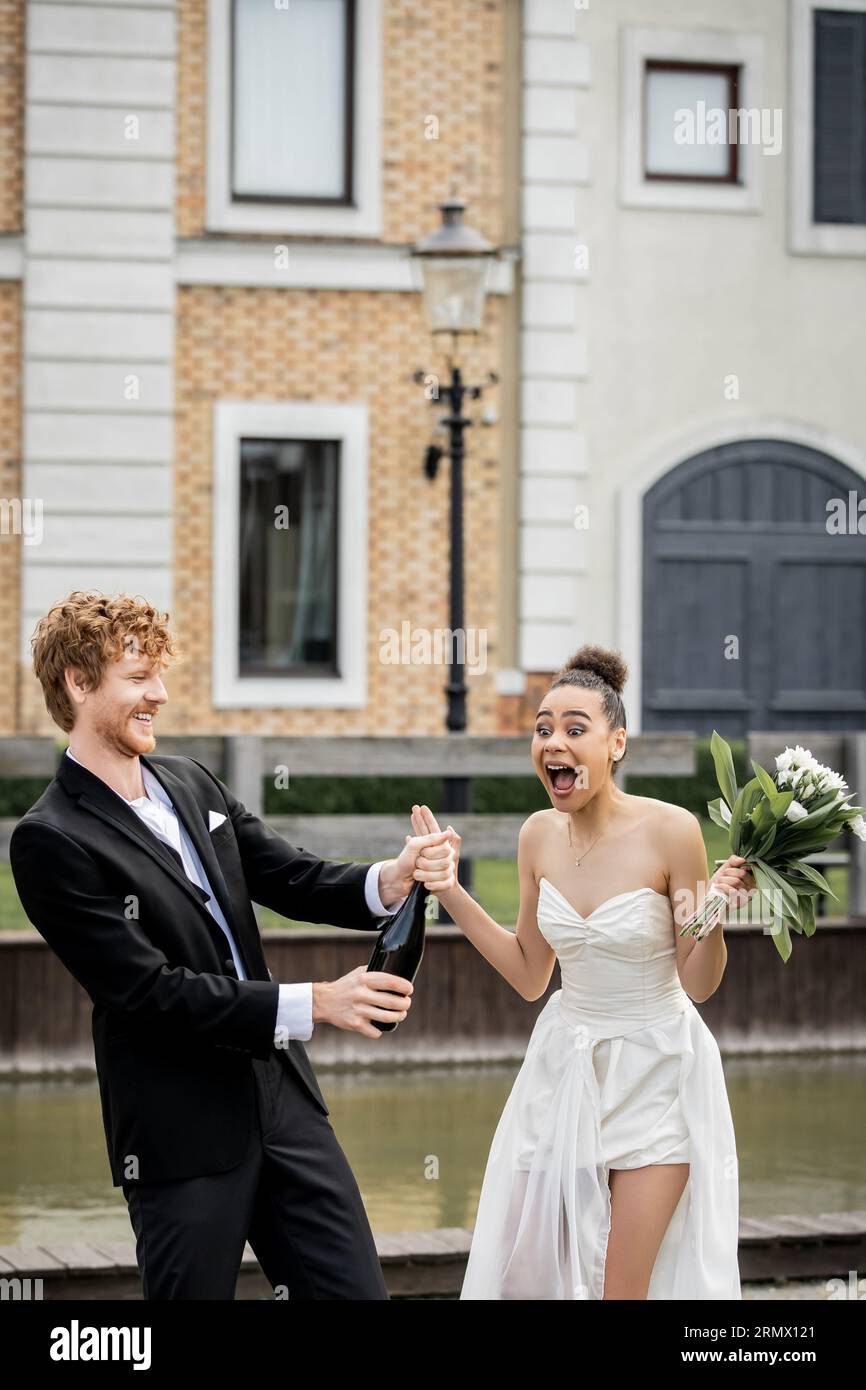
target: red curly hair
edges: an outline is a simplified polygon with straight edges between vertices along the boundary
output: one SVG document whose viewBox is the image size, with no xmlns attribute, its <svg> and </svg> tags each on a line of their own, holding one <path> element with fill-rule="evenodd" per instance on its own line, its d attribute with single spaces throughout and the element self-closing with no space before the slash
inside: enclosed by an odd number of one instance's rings
<svg viewBox="0 0 866 1390">
<path fill-rule="evenodd" d="M 130 639 L 137 638 L 140 651 L 164 667 L 180 653 L 168 626 L 169 615 L 156 609 L 143 597 L 120 594 L 109 597 L 97 591 L 76 590 L 71 592 L 39 620 L 31 640 L 35 673 L 41 683 L 47 710 L 55 722 L 68 734 L 74 726 L 74 708 L 66 690 L 64 671 L 71 666 L 84 674 L 87 690 L 94 690 L 99 686 L 107 666 L 121 655 Z"/>
</svg>

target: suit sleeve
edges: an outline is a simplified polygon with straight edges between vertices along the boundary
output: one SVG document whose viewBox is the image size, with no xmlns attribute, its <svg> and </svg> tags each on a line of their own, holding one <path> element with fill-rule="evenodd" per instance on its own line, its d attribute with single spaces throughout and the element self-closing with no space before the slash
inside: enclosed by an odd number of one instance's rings
<svg viewBox="0 0 866 1390">
<path fill-rule="evenodd" d="M 293 920 L 321 923 L 357 930 L 380 930 L 380 918 L 371 911 L 365 892 L 365 882 L 371 865 L 364 863 L 345 863 L 321 859 L 302 848 L 294 847 L 245 807 L 225 784 L 196 759 L 190 759 L 208 776 L 218 789 L 233 825 L 249 894 L 253 901 Z"/>
<path fill-rule="evenodd" d="M 172 966 L 135 920 L 126 916 L 124 897 L 106 891 L 106 883 L 86 849 L 61 830 L 44 822 L 26 819 L 17 825 L 10 840 L 10 861 L 17 890 L 26 915 L 96 1005 L 125 1014 L 135 1022 L 192 1035 L 208 1043 L 238 1047 L 261 1056 L 273 1049 L 279 987 L 275 981 L 241 981 L 227 975 L 194 972 L 186 967 Z"/>
</svg>

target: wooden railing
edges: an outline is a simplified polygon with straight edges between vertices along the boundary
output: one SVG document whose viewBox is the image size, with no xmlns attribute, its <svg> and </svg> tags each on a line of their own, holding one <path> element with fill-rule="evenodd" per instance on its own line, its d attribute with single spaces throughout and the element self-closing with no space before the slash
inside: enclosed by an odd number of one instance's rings
<svg viewBox="0 0 866 1390">
<path fill-rule="evenodd" d="M 263 778 L 282 778 L 283 786 L 307 777 L 493 777 L 533 775 L 527 736 L 448 735 L 428 737 L 294 737 L 234 735 L 230 736 L 160 736 L 158 753 L 192 755 L 228 784 L 252 813 L 263 815 Z M 407 832 L 409 807 L 405 814 L 267 815 L 267 820 L 284 838 L 324 858 L 376 859 L 391 856 Z M 818 759 L 840 771 L 866 805 L 866 732 L 835 733 L 795 730 L 748 733 L 747 768 L 753 758 L 773 772 L 775 755 L 786 745 L 807 745 Z M 691 776 L 696 770 L 696 736 L 690 733 L 648 732 L 630 735 L 624 775 Z M 466 858 L 513 859 L 525 813 L 484 814 L 461 812 L 459 828 Z M 0 737 L 0 777 L 53 776 L 64 744 L 49 737 Z M 808 856 L 813 863 L 847 868 L 849 916 L 866 917 L 866 843 L 846 833 L 825 856 Z M 15 820 L 0 818 L 0 856 L 8 860 L 8 842 Z"/>
<path fill-rule="evenodd" d="M 319 738 L 242 736 L 216 737 L 159 737 L 157 752 L 195 757 L 226 783 L 252 813 L 262 815 L 263 777 L 283 778 L 283 785 L 305 777 L 475 777 L 532 776 L 532 768 L 527 737 L 461 735 L 408 738 L 347 737 Z M 268 822 L 289 841 L 325 858 L 375 859 L 392 856 L 409 831 L 409 806 L 405 814 L 267 815 Z M 638 775 L 689 776 L 696 770 L 695 736 L 688 734 L 646 733 L 629 738 L 628 772 Z M 508 859 L 516 856 L 517 836 L 527 813 L 497 814 L 460 813 L 461 852 L 468 858 Z M 0 776 L 53 776 L 63 746 L 50 738 L 18 737 L 0 740 Z M 8 839 L 15 822 L 0 819 L 0 853 L 8 859 Z"/>
</svg>

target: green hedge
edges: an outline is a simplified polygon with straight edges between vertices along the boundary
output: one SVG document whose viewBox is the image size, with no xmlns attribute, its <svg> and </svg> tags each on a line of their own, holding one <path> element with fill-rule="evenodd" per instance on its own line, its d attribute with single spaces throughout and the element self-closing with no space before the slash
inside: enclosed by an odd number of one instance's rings
<svg viewBox="0 0 866 1390">
<path fill-rule="evenodd" d="M 270 779 L 263 779 L 265 813 L 269 815 L 344 814 L 407 814 L 413 802 L 427 804 L 438 818 L 442 804 L 442 778 L 297 778 L 287 789 L 277 790 Z M 697 774 L 693 777 L 640 777 L 629 775 L 627 759 L 621 774 L 628 793 L 678 803 L 705 818 L 707 801 L 719 795 L 710 750 L 709 737 L 697 740 Z M 480 778 L 473 780 L 473 810 L 478 813 L 498 813 L 527 814 L 550 806 L 550 798 L 538 778 L 533 775 L 522 777 Z M 45 778 L 0 779 L 0 817 L 21 817 L 37 799 L 47 783 Z M 739 784 L 746 780 L 744 740 L 730 741 Z"/>
<path fill-rule="evenodd" d="M 298 777 L 288 789 L 276 790 L 270 781 L 265 782 L 265 812 L 272 815 L 329 814 L 405 814 L 414 802 L 427 804 L 438 818 L 442 803 L 442 778 L 384 778 L 310 779 Z M 629 793 L 684 805 L 703 819 L 707 814 L 707 802 L 719 795 L 708 737 L 699 739 L 696 746 L 697 773 L 691 777 L 634 776 L 627 773 L 627 761 L 620 776 L 627 778 L 626 789 Z M 536 775 L 523 777 L 477 778 L 472 783 L 473 811 L 487 814 L 505 813 L 526 814 L 550 807 L 550 797 Z M 738 782 L 745 781 L 745 740 L 730 740 Z"/>
<path fill-rule="evenodd" d="M 686 777 L 630 776 L 626 789 L 631 793 L 681 805 L 703 819 L 707 817 L 707 802 L 717 798 L 720 794 L 710 747 L 710 737 L 696 740 L 696 772 L 694 776 Z M 753 774 L 750 764 L 747 772 L 745 739 L 729 739 L 738 786 L 742 786 Z"/>
<path fill-rule="evenodd" d="M 21 778 L 0 778 L 0 817 L 13 818 L 20 818 L 38 799 L 51 779 L 42 777 Z"/>
</svg>

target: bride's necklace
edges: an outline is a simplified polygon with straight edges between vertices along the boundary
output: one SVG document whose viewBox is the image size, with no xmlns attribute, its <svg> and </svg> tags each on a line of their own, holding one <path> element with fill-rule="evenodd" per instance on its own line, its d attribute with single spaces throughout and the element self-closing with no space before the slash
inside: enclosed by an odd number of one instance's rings
<svg viewBox="0 0 866 1390">
<path fill-rule="evenodd" d="M 602 830 L 595 838 L 587 849 L 582 853 L 580 857 L 574 860 L 576 867 L 580 867 L 583 858 L 587 856 L 594 845 L 604 832 Z M 572 850 L 574 849 L 572 837 L 571 820 L 569 816 L 568 823 L 568 831 L 569 843 Z"/>
</svg>

